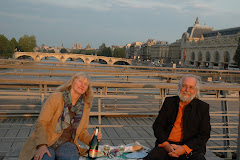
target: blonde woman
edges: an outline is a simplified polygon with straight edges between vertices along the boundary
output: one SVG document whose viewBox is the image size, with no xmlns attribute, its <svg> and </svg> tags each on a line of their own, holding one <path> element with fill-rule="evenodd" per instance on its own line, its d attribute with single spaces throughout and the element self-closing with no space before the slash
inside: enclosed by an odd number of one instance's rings
<svg viewBox="0 0 240 160">
<path fill-rule="evenodd" d="M 57 92 L 51 94 L 44 104 L 42 108 L 41 112 L 36 123 L 34 131 L 25 143 L 20 154 L 19 160 L 63 160 L 78 160 L 80 155 L 84 154 L 87 150 L 79 147 L 78 140 L 88 145 L 94 135 L 90 136 L 87 130 L 89 121 L 89 116 L 93 95 L 90 83 L 90 79 L 87 74 L 83 73 L 77 73 L 71 77 L 71 79 L 57 88 Z M 102 134 L 99 132 L 98 137 L 99 141 L 102 137 Z"/>
</svg>

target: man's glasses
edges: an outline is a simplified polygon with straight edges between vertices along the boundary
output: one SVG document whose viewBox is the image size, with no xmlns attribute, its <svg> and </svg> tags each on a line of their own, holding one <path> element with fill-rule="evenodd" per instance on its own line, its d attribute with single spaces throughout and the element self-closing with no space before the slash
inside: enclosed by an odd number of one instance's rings
<svg viewBox="0 0 240 160">
<path fill-rule="evenodd" d="M 188 86 L 184 84 L 182 86 L 183 89 L 188 89 L 193 90 L 197 87 L 193 86 Z"/>
</svg>

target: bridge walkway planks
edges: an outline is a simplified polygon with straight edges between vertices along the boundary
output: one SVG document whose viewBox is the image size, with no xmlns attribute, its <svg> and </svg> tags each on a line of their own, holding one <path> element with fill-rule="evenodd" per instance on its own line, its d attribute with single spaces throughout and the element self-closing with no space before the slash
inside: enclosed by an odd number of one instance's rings
<svg viewBox="0 0 240 160">
<path fill-rule="evenodd" d="M 152 148 L 154 145 L 155 140 L 151 126 L 155 119 L 154 117 L 102 117 L 102 124 L 115 125 L 126 125 L 123 127 L 106 127 L 101 129 L 102 135 L 103 133 L 103 138 L 100 144 L 106 144 L 115 145 L 133 143 L 131 142 L 137 141 L 143 145 L 147 147 Z M 2 159 L 7 160 L 17 160 L 20 151 L 26 139 L 32 133 L 34 126 L 32 125 L 28 126 L 25 124 L 34 124 L 36 119 L 37 118 L 19 118 L 17 119 L 9 119 L 1 120 L 0 124 L 0 134 L 1 138 L 0 145 L 0 153 L 6 153 L 2 157 Z M 209 149 L 206 154 L 207 160 L 218 160 L 221 158 L 216 157 Z M 97 117 L 91 117 L 89 124 L 94 125 L 98 124 L 98 120 Z M 94 128 L 89 128 L 89 133 L 92 134 Z M 133 125 L 134 127 L 129 126 Z"/>
</svg>

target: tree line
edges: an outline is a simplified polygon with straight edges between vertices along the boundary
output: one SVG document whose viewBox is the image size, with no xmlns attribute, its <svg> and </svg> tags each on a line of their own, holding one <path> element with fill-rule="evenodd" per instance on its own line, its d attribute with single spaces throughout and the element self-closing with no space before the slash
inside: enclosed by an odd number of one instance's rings
<svg viewBox="0 0 240 160">
<path fill-rule="evenodd" d="M 237 66 L 240 68 L 240 39 L 239 37 L 238 46 L 236 50 L 235 54 L 233 58 Z"/>
<path fill-rule="evenodd" d="M 100 46 L 99 50 L 89 50 L 83 49 L 73 50 L 72 53 L 74 54 L 78 54 L 93 55 L 97 54 L 99 56 L 113 57 L 122 58 L 126 58 L 126 52 L 124 48 L 116 48 L 112 51 L 113 50 L 109 47 L 106 47 L 105 43 L 104 43 Z M 66 48 L 65 50 L 64 48 L 59 51 L 62 53 L 67 53 Z"/>
<path fill-rule="evenodd" d="M 33 49 L 37 46 L 36 43 L 36 37 L 34 35 L 28 36 L 29 35 L 25 35 L 21 37 L 20 37 L 18 41 L 14 38 L 13 38 L 10 40 L 3 35 L 0 35 L 0 57 L 4 58 L 8 58 L 13 56 L 14 51 L 30 52 L 33 52 Z"/>
<path fill-rule="evenodd" d="M 30 36 L 26 35 L 23 36 L 19 38 L 18 42 L 15 37 L 10 40 L 6 37 L 4 35 L 0 35 L 0 58 L 11 58 L 13 54 L 15 51 L 28 52 L 33 52 L 33 49 L 37 46 L 36 41 L 36 37 L 33 35 Z M 121 48 L 117 48 L 112 51 L 113 50 L 109 47 L 106 47 L 105 43 L 103 43 L 100 48 L 99 50 L 84 50 L 86 49 L 72 50 L 73 55 L 74 54 L 79 54 L 94 55 L 96 54 L 100 56 L 115 57 L 121 58 L 125 58 L 126 57 L 126 53 L 125 49 Z M 41 51 L 44 53 L 55 53 L 54 49 L 50 50 L 47 50 L 45 49 Z M 60 53 L 68 53 L 67 49 L 63 48 L 60 51 Z"/>
</svg>

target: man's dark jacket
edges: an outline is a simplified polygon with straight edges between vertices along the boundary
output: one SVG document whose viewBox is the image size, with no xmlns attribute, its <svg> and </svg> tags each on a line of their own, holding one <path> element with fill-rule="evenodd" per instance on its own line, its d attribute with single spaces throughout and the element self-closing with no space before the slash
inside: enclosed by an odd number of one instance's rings
<svg viewBox="0 0 240 160">
<path fill-rule="evenodd" d="M 183 137 L 182 144 L 186 144 L 189 148 L 193 149 L 193 152 L 196 152 L 205 154 L 206 150 L 206 144 L 210 136 L 211 127 L 210 124 L 209 108 L 209 104 L 206 103 L 200 100 L 195 98 L 187 105 L 184 111 L 183 118 Z M 167 141 L 177 116 L 179 107 L 179 102 L 180 100 L 178 96 L 173 96 L 175 97 L 167 97 L 165 100 L 157 118 L 156 119 L 153 125 L 154 134 L 157 139 L 156 141 L 156 145 L 160 144 L 166 141 Z"/>
</svg>

